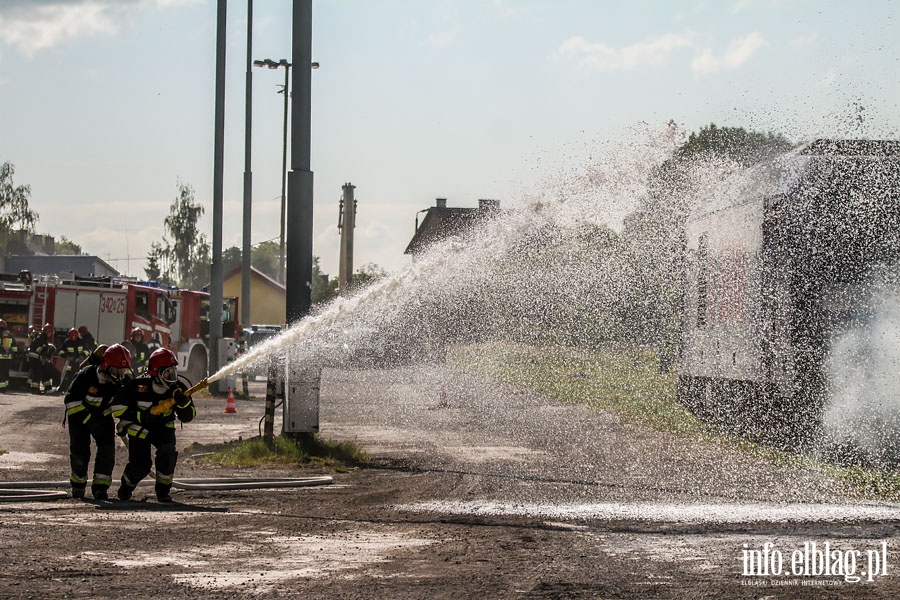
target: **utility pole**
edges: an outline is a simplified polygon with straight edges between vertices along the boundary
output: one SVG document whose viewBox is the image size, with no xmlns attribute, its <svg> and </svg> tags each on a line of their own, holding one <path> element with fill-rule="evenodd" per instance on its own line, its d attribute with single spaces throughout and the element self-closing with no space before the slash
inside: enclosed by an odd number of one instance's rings
<svg viewBox="0 0 900 600">
<path fill-rule="evenodd" d="M 340 242 L 338 285 L 338 291 L 341 296 L 349 295 L 352 286 L 354 234 L 357 203 L 354 197 L 355 186 L 348 182 L 342 188 L 343 194 L 339 204 L 339 212 L 338 227 L 341 233 Z"/>
<path fill-rule="evenodd" d="M 223 276 L 222 253 L 223 191 L 225 98 L 226 26 L 227 0 L 218 0 L 217 15 L 215 101 L 213 210 L 212 255 L 210 278 L 209 343 L 209 374 L 215 374 L 219 369 L 219 344 L 222 334 Z"/>
<path fill-rule="evenodd" d="M 291 123 L 291 170 L 288 181 L 286 272 L 286 319 L 289 326 L 309 313 L 311 302 L 314 179 L 311 169 L 311 83 L 312 61 L 312 0 L 293 0 L 292 61 L 294 68 L 294 76 L 292 84 Z"/>
<path fill-rule="evenodd" d="M 248 0 L 247 47 L 247 58 L 245 84 L 246 107 L 245 112 L 245 162 L 243 186 L 243 225 L 242 244 L 241 301 L 240 321 L 242 327 L 248 327 L 251 323 L 250 309 L 251 303 L 251 255 L 252 249 L 251 240 L 252 196 L 251 147 L 252 113 L 252 24 L 253 0 Z"/>
<path fill-rule="evenodd" d="M 310 169 L 311 139 L 311 73 L 314 66 L 312 60 L 312 0 L 293 0 L 293 42 L 292 61 L 294 68 L 292 95 L 291 171 L 288 181 L 286 302 L 287 324 L 293 325 L 309 313 L 311 301 L 313 222 L 313 174 Z M 296 434 L 301 440 L 317 432 L 319 427 L 319 403 L 320 369 L 305 368 L 288 352 L 285 358 L 285 375 L 283 431 L 287 434 Z"/>
<path fill-rule="evenodd" d="M 287 162 L 288 124 L 288 115 L 290 94 L 289 87 L 289 75 L 291 64 L 284 60 L 282 60 L 285 71 L 285 78 L 283 91 L 284 97 L 283 152 L 280 223 L 279 264 L 279 282 L 284 284 L 286 280 L 285 265 L 286 190 Z"/>
</svg>

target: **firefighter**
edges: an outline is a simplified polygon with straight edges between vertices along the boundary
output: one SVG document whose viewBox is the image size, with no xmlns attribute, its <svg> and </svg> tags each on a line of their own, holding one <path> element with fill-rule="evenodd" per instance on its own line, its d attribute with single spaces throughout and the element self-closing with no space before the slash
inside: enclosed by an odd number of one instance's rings
<svg viewBox="0 0 900 600">
<path fill-rule="evenodd" d="M 83 325 L 77 329 L 81 338 L 84 350 L 85 357 L 87 357 L 98 347 L 93 336 L 90 332 L 87 326 Z"/>
<path fill-rule="evenodd" d="M 150 355 L 150 351 L 148 345 L 144 343 L 144 330 L 136 326 L 131 332 L 129 339 L 122 344 L 128 348 L 131 353 L 132 359 L 132 367 L 133 371 L 137 376 L 141 376 L 145 370 L 147 361 Z"/>
<path fill-rule="evenodd" d="M 59 355 L 64 361 L 64 368 L 62 381 L 55 393 L 59 394 L 65 392 L 79 370 L 79 366 L 84 357 L 84 350 L 83 343 L 76 329 L 70 328 L 67 334 L 67 338 L 61 345 L 59 349 Z"/>
<path fill-rule="evenodd" d="M 59 387 L 61 383 L 61 373 L 55 366 L 52 361 L 59 354 L 56 346 L 51 343 L 46 345 L 44 349 L 41 353 L 41 381 L 44 387 L 44 393 L 53 393 L 52 390 Z"/>
<path fill-rule="evenodd" d="M 155 457 L 156 480 L 155 491 L 158 502 L 172 502 L 171 491 L 177 459 L 175 428 L 175 418 L 184 423 L 191 421 L 197 413 L 191 397 L 185 394 L 187 386 L 177 378 L 177 356 L 168 348 L 160 348 L 152 353 L 148 361 L 147 375 L 129 382 L 113 399 L 113 414 L 119 418 L 117 430 L 128 437 L 128 462 L 123 473 L 117 495 L 120 500 L 129 500 L 136 486 L 150 471 L 154 465 L 151 459 L 151 446 L 156 448 Z"/>
<path fill-rule="evenodd" d="M 8 391 L 9 383 L 9 375 L 12 364 L 18 353 L 18 347 L 14 337 L 9 329 L 5 320 L 0 319 L 0 392 L 5 393 Z"/>
<path fill-rule="evenodd" d="M 52 386 L 52 379 L 48 380 L 44 376 L 49 372 L 45 367 L 45 362 L 44 358 L 47 351 L 47 346 L 51 343 L 53 332 L 53 326 L 48 323 L 43 326 L 42 330 L 36 332 L 27 349 L 26 353 L 29 363 L 29 373 L 27 382 L 32 393 L 37 394 L 43 393 L 41 387 L 43 383 L 45 391 L 49 391 Z"/>
<path fill-rule="evenodd" d="M 93 497 L 98 500 L 106 500 L 112 480 L 112 473 L 115 461 L 115 424 L 112 414 L 111 399 L 131 377 L 130 356 L 125 347 L 117 344 L 107 348 L 99 365 L 88 365 L 77 373 L 65 397 L 66 415 L 69 431 L 72 498 L 84 498 L 91 451 L 91 438 L 95 441 L 97 448 L 91 489 Z"/>
</svg>

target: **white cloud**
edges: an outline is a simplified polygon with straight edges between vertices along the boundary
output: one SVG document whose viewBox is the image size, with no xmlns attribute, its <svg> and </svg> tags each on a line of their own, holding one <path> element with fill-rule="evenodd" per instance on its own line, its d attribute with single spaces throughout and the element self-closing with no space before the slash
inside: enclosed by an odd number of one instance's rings
<svg viewBox="0 0 900 600">
<path fill-rule="evenodd" d="M 58 45 L 79 37 L 84 37 L 102 33 L 114 33 L 117 27 L 109 14 L 109 6 L 103 3 L 91 2 L 84 2 L 79 4 L 44 4 L 35 6 L 27 10 L 10 11 L 8 15 L 0 14 L 0 38 L 7 44 L 19 47 L 27 55 L 31 55 L 40 50 Z"/>
<path fill-rule="evenodd" d="M 672 54 L 679 49 L 693 45 L 688 35 L 666 34 L 661 36 L 623 48 L 616 49 L 600 43 L 590 42 L 580 36 L 571 37 L 563 43 L 553 57 L 558 62 L 575 64 L 578 69 L 601 72 L 628 71 L 645 66 L 658 67 L 664 66 Z"/>
<path fill-rule="evenodd" d="M 731 43 L 724 55 L 717 57 L 711 49 L 706 48 L 697 55 L 692 62 L 691 67 L 695 77 L 707 75 L 726 70 L 735 70 L 744 65 L 759 49 L 768 43 L 758 32 L 754 32 Z"/>
<path fill-rule="evenodd" d="M 17 47 L 28 57 L 36 52 L 70 42 L 76 39 L 101 34 L 114 34 L 118 31 L 120 24 L 136 10 L 144 8 L 160 8 L 196 4 L 202 0 L 7 0 L 0 3 L 0 42 Z"/>
</svg>

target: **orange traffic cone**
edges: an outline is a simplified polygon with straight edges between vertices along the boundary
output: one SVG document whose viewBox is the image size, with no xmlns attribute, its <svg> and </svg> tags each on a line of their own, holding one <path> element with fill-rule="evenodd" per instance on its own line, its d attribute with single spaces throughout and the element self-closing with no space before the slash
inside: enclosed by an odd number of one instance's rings
<svg viewBox="0 0 900 600">
<path fill-rule="evenodd" d="M 236 414 L 237 412 L 234 399 L 233 392 L 232 388 L 229 388 L 226 407 L 224 413 L 228 414 L 232 413 Z"/>
</svg>

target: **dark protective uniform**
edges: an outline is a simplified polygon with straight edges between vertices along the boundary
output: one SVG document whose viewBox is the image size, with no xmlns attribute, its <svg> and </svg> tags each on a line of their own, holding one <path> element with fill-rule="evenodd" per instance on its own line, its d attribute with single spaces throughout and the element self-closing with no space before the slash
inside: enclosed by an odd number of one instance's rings
<svg viewBox="0 0 900 600">
<path fill-rule="evenodd" d="M 85 356 L 83 343 L 79 337 L 75 339 L 67 338 L 61 345 L 59 349 L 59 355 L 64 361 L 64 371 L 62 375 L 62 381 L 60 385 L 60 391 L 65 392 L 79 370 L 79 367 Z"/>
<path fill-rule="evenodd" d="M 111 400 L 121 387 L 95 365 L 89 365 L 77 373 L 65 397 L 65 402 L 70 442 L 71 483 L 74 497 L 84 496 L 91 451 L 91 437 L 95 440 L 97 448 L 92 485 L 92 493 L 95 498 L 105 497 L 112 480 L 112 473 L 115 461 L 115 423 L 112 415 Z"/>
<path fill-rule="evenodd" d="M 89 331 L 85 329 L 84 331 L 79 330 L 80 338 L 81 338 L 84 350 L 84 357 L 88 357 L 97 347 L 97 345 L 93 336 Z"/>
<path fill-rule="evenodd" d="M 9 387 L 9 374 L 14 362 L 18 355 L 18 346 L 13 335 L 8 329 L 4 328 L 0 333 L 0 392 L 7 392 Z"/>
<path fill-rule="evenodd" d="M 132 364 L 132 369 L 136 376 L 140 377 L 144 374 L 150 354 L 150 350 L 148 346 L 142 342 L 138 342 L 132 338 L 122 343 L 130 352 Z"/>
<path fill-rule="evenodd" d="M 187 388 L 181 381 L 177 382 L 170 388 L 163 386 L 152 377 L 146 376 L 130 381 L 113 399 L 113 414 L 120 418 L 117 429 L 128 435 L 128 462 L 123 473 L 118 493 L 119 499 L 128 500 L 140 481 L 147 476 L 154 464 L 156 471 L 155 493 L 159 500 L 169 500 L 177 458 L 175 428 L 175 418 L 184 423 L 190 422 L 197 413 L 191 398 L 183 393 Z M 151 460 L 151 446 L 156 448 L 155 460 Z"/>
<path fill-rule="evenodd" d="M 48 336 L 43 332 L 39 332 L 35 336 L 28 347 L 26 353 L 29 363 L 29 373 L 27 381 L 32 393 L 41 393 L 41 386 L 43 383 L 45 391 L 49 391 L 52 386 L 52 378 L 47 378 L 49 373 L 45 368 L 44 357 L 47 351 L 47 347 L 49 343 Z"/>
</svg>

